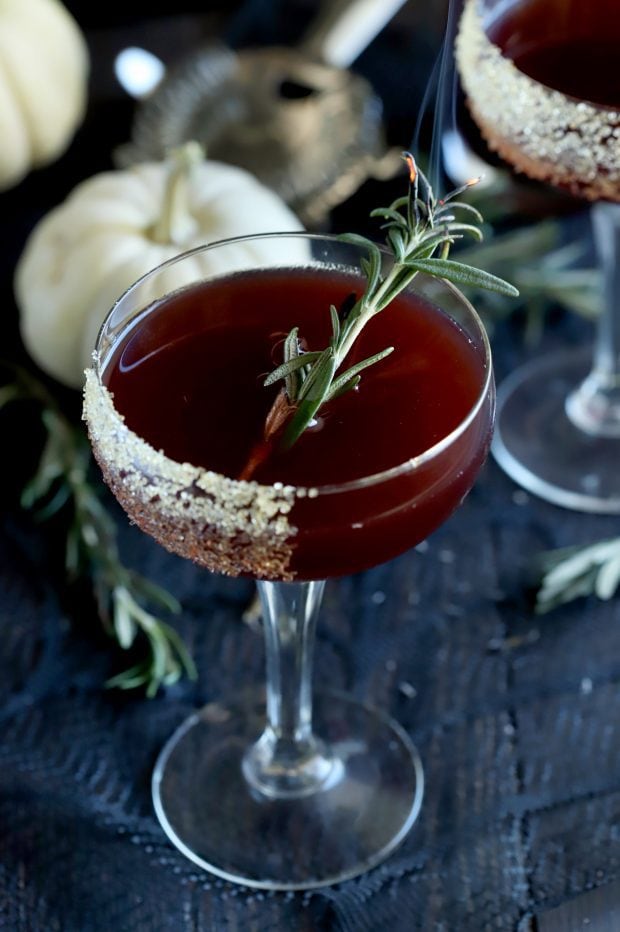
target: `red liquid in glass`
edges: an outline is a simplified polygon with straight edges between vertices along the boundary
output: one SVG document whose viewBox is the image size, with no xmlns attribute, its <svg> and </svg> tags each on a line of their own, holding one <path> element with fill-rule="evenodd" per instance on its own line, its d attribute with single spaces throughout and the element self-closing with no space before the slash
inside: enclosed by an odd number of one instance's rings
<svg viewBox="0 0 620 932">
<path fill-rule="evenodd" d="M 341 272 L 272 271 L 250 272 L 190 288 L 161 301 L 126 333 L 105 370 L 104 380 L 129 428 L 172 459 L 204 467 L 234 478 L 239 476 L 262 433 L 265 418 L 279 387 L 263 388 L 263 377 L 282 360 L 282 339 L 296 324 L 310 349 L 325 347 L 330 335 L 329 303 L 341 306 L 360 281 Z M 477 403 L 487 375 L 481 353 L 458 326 L 439 309 L 417 296 L 401 297 L 368 325 L 352 351 L 348 364 L 393 344 L 398 348 L 391 356 L 364 372 L 360 387 L 325 406 L 316 427 L 307 430 L 289 451 L 270 457 L 252 478 L 266 484 L 278 481 L 299 486 L 326 486 L 363 478 L 396 466 L 428 449 L 454 430 Z M 293 540 L 292 572 L 299 578 L 322 578 L 355 572 L 391 558 L 424 538 L 452 512 L 470 487 L 489 447 L 492 415 L 491 392 L 472 423 L 449 448 L 418 470 L 347 492 L 342 490 L 297 501 L 290 517 L 298 531 Z"/>
<path fill-rule="evenodd" d="M 530 0 L 530 2 L 517 2 L 487 29 L 489 37 L 520 70 L 538 82 L 572 97 L 620 110 L 620 6 L 616 0 Z"/>
</svg>

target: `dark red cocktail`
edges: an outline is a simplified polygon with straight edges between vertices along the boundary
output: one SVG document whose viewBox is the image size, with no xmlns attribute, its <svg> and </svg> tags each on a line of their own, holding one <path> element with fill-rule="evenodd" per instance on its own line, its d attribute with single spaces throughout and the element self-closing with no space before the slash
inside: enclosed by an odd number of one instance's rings
<svg viewBox="0 0 620 932">
<path fill-rule="evenodd" d="M 314 579 L 353 573 L 389 559 L 423 539 L 453 511 L 472 484 L 488 448 L 492 417 L 492 395 L 488 385 L 489 373 L 483 347 L 473 342 L 466 331 L 428 299 L 412 290 L 398 298 L 389 309 L 372 320 L 354 346 L 349 364 L 391 345 L 397 348 L 388 358 L 366 371 L 358 389 L 333 400 L 290 450 L 272 454 L 252 475 L 254 482 L 270 486 L 276 483 L 312 490 L 296 498 L 288 517 L 294 532 L 286 566 L 274 574 L 273 567 L 234 565 L 234 558 L 221 568 L 227 572 Z M 104 381 L 128 427 L 166 457 L 235 479 L 240 475 L 262 431 L 277 388 L 263 388 L 263 378 L 280 360 L 282 340 L 293 324 L 298 325 L 309 350 L 324 346 L 329 336 L 329 304 L 344 307 L 350 295 L 360 293 L 360 278 L 344 271 L 295 268 L 246 272 L 189 287 L 158 301 L 124 332 L 105 368 Z M 190 558 L 219 570 L 211 529 L 202 536 L 186 533 Z M 161 526 L 156 501 L 135 519 L 167 546 L 179 549 L 167 526 Z M 468 420 L 467 426 L 442 450 L 413 468 L 406 465 L 440 444 Z M 104 464 L 114 489 L 123 498 L 112 464 Z"/>
<path fill-rule="evenodd" d="M 580 0 L 527 0 L 506 7 L 503 13 L 488 28 L 488 36 L 516 66 L 519 70 L 541 84 L 581 100 L 620 110 L 620 74 L 618 70 L 618 54 L 620 46 L 620 10 L 615 0 L 589 0 L 588 4 Z"/>
</svg>

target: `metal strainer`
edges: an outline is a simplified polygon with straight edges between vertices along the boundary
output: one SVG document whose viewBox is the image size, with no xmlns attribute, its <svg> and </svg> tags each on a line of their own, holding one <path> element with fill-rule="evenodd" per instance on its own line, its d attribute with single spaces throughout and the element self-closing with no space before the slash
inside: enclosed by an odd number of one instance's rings
<svg viewBox="0 0 620 932">
<path fill-rule="evenodd" d="M 279 194 L 309 227 L 320 224 L 329 210 L 352 194 L 367 177 L 390 177 L 401 164 L 398 150 L 387 149 L 382 122 L 382 106 L 368 81 L 346 68 L 391 17 L 404 0 L 350 0 L 326 6 L 298 48 L 270 47 L 234 52 L 220 44 L 211 44 L 195 52 L 166 74 L 153 93 L 139 104 L 133 124 L 131 141 L 116 152 L 117 164 L 124 166 L 139 161 L 163 158 L 168 150 L 192 138 L 201 143 L 210 158 L 242 166 Z"/>
</svg>

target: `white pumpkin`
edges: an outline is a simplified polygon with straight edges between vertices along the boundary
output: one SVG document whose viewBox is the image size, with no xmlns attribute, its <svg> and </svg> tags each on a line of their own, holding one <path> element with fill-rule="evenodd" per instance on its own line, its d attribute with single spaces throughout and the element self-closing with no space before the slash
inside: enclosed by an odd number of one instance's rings
<svg viewBox="0 0 620 932">
<path fill-rule="evenodd" d="M 87 98 L 88 54 L 84 37 L 72 16 L 59 0 L 0 0 L 0 191 L 14 185 L 33 168 L 51 162 L 64 151 L 83 117 Z"/>
<path fill-rule="evenodd" d="M 101 173 L 79 184 L 64 202 L 45 216 L 31 234 L 16 267 L 15 292 L 20 312 L 20 327 L 25 346 L 38 365 L 65 385 L 81 387 L 101 323 L 118 297 L 139 277 L 182 251 L 216 240 L 252 233 L 301 230 L 300 221 L 275 193 L 258 182 L 253 175 L 237 167 L 203 159 L 197 144 L 188 144 L 168 162 L 140 164 L 126 170 Z M 263 262 L 272 245 L 238 245 L 240 262 L 247 264 L 251 251 Z M 217 256 L 206 253 L 200 258 L 201 272 L 219 271 Z M 182 273 L 172 265 L 168 285 L 171 289 L 187 283 L 177 277 Z"/>
</svg>

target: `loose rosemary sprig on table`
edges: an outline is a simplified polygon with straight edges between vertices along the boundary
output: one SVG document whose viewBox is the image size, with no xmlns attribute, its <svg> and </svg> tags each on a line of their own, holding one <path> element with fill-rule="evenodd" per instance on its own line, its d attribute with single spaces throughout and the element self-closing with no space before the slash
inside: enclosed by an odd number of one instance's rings
<svg viewBox="0 0 620 932">
<path fill-rule="evenodd" d="M 541 556 L 542 577 L 536 597 L 536 611 L 540 614 L 546 613 L 561 605 L 585 596 L 594 595 L 603 600 L 611 599 L 620 586 L 620 537 L 600 541 L 587 545 L 576 545 L 547 552 Z"/>
<path fill-rule="evenodd" d="M 518 291 L 504 280 L 482 270 L 448 258 L 450 246 L 467 234 L 481 240 L 482 217 L 476 208 L 457 199 L 477 178 L 437 200 L 427 179 L 417 167 L 412 155 L 407 152 L 402 155 L 409 168 L 409 191 L 389 206 L 373 210 L 370 216 L 385 219 L 386 247 L 394 262 L 384 274 L 382 252 L 376 243 L 358 234 L 344 234 L 339 239 L 365 248 L 368 254 L 360 261 L 366 280 L 364 291 L 346 314 L 341 315 L 334 305 L 330 307 L 332 334 L 328 346 L 319 351 L 303 351 L 297 326 L 291 330 L 284 344 L 284 360 L 264 381 L 268 386 L 282 379 L 284 383 L 267 419 L 265 427 L 265 441 L 277 437 L 279 446 L 285 449 L 291 446 L 314 420 L 322 405 L 358 385 L 363 370 L 385 358 L 394 348 L 390 346 L 339 374 L 340 368 L 360 333 L 371 318 L 385 309 L 407 286 L 419 272 L 445 279 L 457 284 L 475 286 L 515 297 Z M 472 222 L 465 222 L 461 216 L 466 214 Z"/>
<path fill-rule="evenodd" d="M 145 649 L 144 659 L 110 679 L 106 685 L 123 689 L 143 687 L 149 697 L 154 696 L 161 686 L 174 683 L 184 674 L 196 677 L 195 665 L 176 630 L 147 610 L 145 604 L 174 614 L 180 611 L 180 604 L 164 589 L 123 565 L 116 541 L 116 528 L 89 479 L 90 448 L 83 430 L 72 425 L 40 382 L 24 370 L 12 366 L 14 381 L 0 389 L 0 409 L 12 402 L 21 400 L 34 401 L 39 405 L 46 434 L 36 473 L 23 489 L 20 502 L 24 508 L 32 510 L 39 521 L 47 520 L 66 508 L 69 512 L 69 525 L 66 538 L 65 565 L 69 580 L 88 579 L 96 602 L 99 617 L 106 631 L 124 649 L 139 648 L 141 640 Z"/>
</svg>

